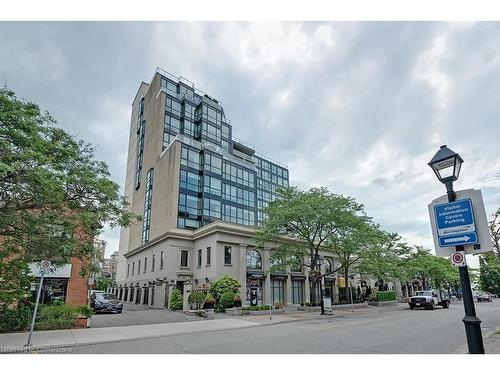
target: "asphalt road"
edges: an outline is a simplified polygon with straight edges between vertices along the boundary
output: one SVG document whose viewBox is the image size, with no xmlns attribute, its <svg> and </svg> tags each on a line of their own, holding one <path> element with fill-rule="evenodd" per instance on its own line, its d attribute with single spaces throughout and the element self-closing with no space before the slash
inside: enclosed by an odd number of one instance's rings
<svg viewBox="0 0 500 375">
<path fill-rule="evenodd" d="M 373 308 L 347 313 L 342 317 L 302 321 L 239 329 L 147 339 L 135 340 L 85 346 L 73 348 L 73 353 L 253 353 L 257 354 L 278 353 L 408 353 L 420 353 L 424 354 L 441 353 L 451 353 L 464 348 L 466 341 L 462 319 L 464 315 L 462 302 L 457 302 L 448 309 L 437 308 L 433 310 L 402 310 L 386 312 L 382 309 Z M 483 332 L 488 332 L 500 326 L 500 298 L 491 303 L 476 303 L 477 314 L 482 321 Z"/>
</svg>

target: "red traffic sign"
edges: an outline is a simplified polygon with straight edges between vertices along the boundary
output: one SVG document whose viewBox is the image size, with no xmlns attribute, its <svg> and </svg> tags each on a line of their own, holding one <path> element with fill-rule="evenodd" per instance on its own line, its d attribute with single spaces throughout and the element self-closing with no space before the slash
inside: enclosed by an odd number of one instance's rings
<svg viewBox="0 0 500 375">
<path fill-rule="evenodd" d="M 466 266 L 465 251 L 456 251 L 450 255 L 451 259 L 452 265 L 456 267 L 464 267 Z"/>
<path fill-rule="evenodd" d="M 46 273 L 50 271 L 51 263 L 50 261 L 46 260 L 42 260 L 40 263 L 40 270 L 42 273 Z"/>
</svg>

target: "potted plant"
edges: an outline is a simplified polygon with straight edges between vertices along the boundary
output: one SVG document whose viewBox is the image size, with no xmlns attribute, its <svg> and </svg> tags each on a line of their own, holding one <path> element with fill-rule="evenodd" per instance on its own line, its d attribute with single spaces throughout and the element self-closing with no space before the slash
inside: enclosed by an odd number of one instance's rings
<svg viewBox="0 0 500 375">
<path fill-rule="evenodd" d="M 215 306 L 216 301 L 212 294 L 211 293 L 207 293 L 204 304 L 204 309 L 214 309 L 214 304 Z"/>
<path fill-rule="evenodd" d="M 236 295 L 233 300 L 234 303 L 234 307 L 241 307 L 242 305 L 242 303 L 240 295 Z"/>
<path fill-rule="evenodd" d="M 91 317 L 94 313 L 94 309 L 89 306 L 85 304 L 84 304 L 77 306 L 78 316 L 78 327 L 88 328 L 90 327 L 90 323 Z"/>
</svg>

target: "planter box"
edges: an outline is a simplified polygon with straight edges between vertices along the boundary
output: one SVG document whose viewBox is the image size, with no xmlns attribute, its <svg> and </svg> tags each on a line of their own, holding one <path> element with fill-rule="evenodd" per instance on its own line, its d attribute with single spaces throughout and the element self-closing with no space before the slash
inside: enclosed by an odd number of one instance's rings
<svg viewBox="0 0 500 375">
<path fill-rule="evenodd" d="M 332 311 L 341 310 L 365 308 L 369 307 L 367 302 L 363 302 L 363 303 L 350 304 L 346 304 L 332 305 Z"/>
<path fill-rule="evenodd" d="M 382 301 L 378 302 L 376 301 L 372 301 L 368 302 L 369 305 L 374 306 L 398 306 L 398 303 L 400 303 L 396 300 L 392 301 Z"/>
<path fill-rule="evenodd" d="M 89 328 L 90 326 L 90 318 L 80 317 L 76 319 L 77 320 L 75 328 Z"/>
<path fill-rule="evenodd" d="M 252 311 L 250 310 L 242 310 L 242 314 L 245 315 L 268 315 L 270 314 L 269 310 Z M 273 309 L 272 312 L 273 315 L 278 314 L 282 314 L 284 313 L 284 309 Z"/>
</svg>

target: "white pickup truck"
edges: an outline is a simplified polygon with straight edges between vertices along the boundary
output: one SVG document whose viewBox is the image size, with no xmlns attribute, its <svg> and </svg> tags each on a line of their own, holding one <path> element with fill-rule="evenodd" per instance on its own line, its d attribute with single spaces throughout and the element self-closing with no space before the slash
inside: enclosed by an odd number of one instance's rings
<svg viewBox="0 0 500 375">
<path fill-rule="evenodd" d="M 408 300 L 409 305 L 412 310 L 416 307 L 423 307 L 433 310 L 437 306 L 441 306 L 444 308 L 448 308 L 450 303 L 450 299 L 446 291 L 438 290 L 424 290 L 422 291 L 417 291 L 415 296 L 410 297 L 409 302 Z"/>
</svg>

